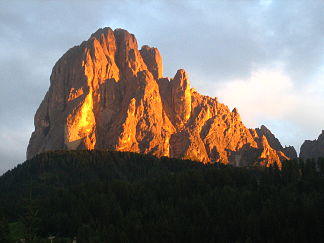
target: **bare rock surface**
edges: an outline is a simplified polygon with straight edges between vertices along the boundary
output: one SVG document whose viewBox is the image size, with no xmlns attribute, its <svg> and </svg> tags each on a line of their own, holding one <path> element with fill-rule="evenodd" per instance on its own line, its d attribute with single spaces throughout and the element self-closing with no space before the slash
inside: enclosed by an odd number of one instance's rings
<svg viewBox="0 0 324 243">
<path fill-rule="evenodd" d="M 318 139 L 312 140 L 305 140 L 301 147 L 300 152 L 300 158 L 307 159 L 315 159 L 320 157 L 324 157 L 324 130 L 321 131 L 323 132 L 319 135 Z"/>
<path fill-rule="evenodd" d="M 221 103 L 215 98 L 202 95 L 190 87 L 189 77 L 185 70 L 179 69 L 174 77 L 170 79 L 163 77 L 162 59 L 158 49 L 143 45 L 140 51 L 135 36 L 122 29 L 113 30 L 108 27 L 97 31 L 87 40 L 67 51 L 54 66 L 50 79 L 50 87 L 35 115 L 35 130 L 31 136 L 27 151 L 28 160 L 39 153 L 49 150 L 68 149 L 106 149 L 122 151 L 130 151 L 155 155 L 197 160 L 205 163 L 214 162 L 228 163 L 239 166 L 260 164 L 266 166 L 276 163 L 280 166 L 282 161 L 290 157 L 296 157 L 293 147 L 283 148 L 277 138 L 264 126 L 259 129 L 249 129 L 245 127 L 236 108 L 231 111 L 227 106 Z"/>
<path fill-rule="evenodd" d="M 275 136 L 266 126 L 262 125 L 260 128 L 256 128 L 256 130 L 259 136 L 261 137 L 264 135 L 267 139 L 270 146 L 276 150 L 278 150 L 282 152 L 290 158 L 297 158 L 297 153 L 294 147 L 293 146 L 289 146 L 283 147 L 280 142 Z"/>
</svg>

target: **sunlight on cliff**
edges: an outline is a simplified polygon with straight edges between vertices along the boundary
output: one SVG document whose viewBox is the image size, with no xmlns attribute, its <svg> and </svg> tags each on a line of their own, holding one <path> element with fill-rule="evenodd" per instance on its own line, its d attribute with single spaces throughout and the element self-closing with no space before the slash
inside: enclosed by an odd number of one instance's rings
<svg viewBox="0 0 324 243">
<path fill-rule="evenodd" d="M 69 149 L 78 149 L 78 148 L 82 141 L 85 147 L 85 148 L 91 150 L 95 148 L 96 142 L 96 136 L 95 132 L 96 124 L 95 117 L 93 111 L 93 82 L 94 76 L 93 69 L 94 71 L 94 66 L 89 50 L 86 50 L 86 62 L 82 62 L 82 66 L 84 67 L 84 73 L 87 79 L 89 91 L 82 104 L 80 108 L 70 114 L 67 119 L 66 140 L 66 144 Z M 70 94 L 71 98 L 75 99 L 81 95 L 81 90 L 83 94 L 83 89 L 78 90 L 71 89 Z"/>
<path fill-rule="evenodd" d="M 67 119 L 67 139 L 68 143 L 67 146 L 72 149 L 76 149 L 79 144 L 81 139 L 84 139 L 84 144 L 87 149 L 94 149 L 96 142 L 96 138 L 94 134 L 95 123 L 96 125 L 95 118 L 93 112 L 93 107 L 92 88 L 90 88 L 89 93 L 86 97 L 80 109 L 74 114 L 70 114 Z"/>
<path fill-rule="evenodd" d="M 68 99 L 68 101 L 71 101 L 81 96 L 82 94 L 83 96 L 83 89 L 81 88 L 77 89 L 71 88 Z"/>
<path fill-rule="evenodd" d="M 84 133 L 88 133 L 91 132 L 93 125 L 95 122 L 93 112 L 92 113 L 93 105 L 92 92 L 91 90 L 85 100 L 81 110 L 81 117 L 79 122 L 79 126 L 80 130 Z"/>
</svg>

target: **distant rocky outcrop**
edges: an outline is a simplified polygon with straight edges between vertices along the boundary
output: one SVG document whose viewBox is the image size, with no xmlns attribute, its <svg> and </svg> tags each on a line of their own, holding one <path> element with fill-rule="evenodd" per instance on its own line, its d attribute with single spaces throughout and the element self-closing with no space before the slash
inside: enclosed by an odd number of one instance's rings
<svg viewBox="0 0 324 243">
<path fill-rule="evenodd" d="M 256 128 L 256 130 L 258 134 L 260 137 L 264 135 L 267 139 L 269 144 L 273 149 L 278 150 L 282 152 L 287 156 L 290 158 L 297 158 L 297 153 L 294 147 L 292 146 L 287 146 L 283 147 L 280 142 L 275 136 L 266 126 L 262 125 L 260 128 Z"/>
<path fill-rule="evenodd" d="M 302 145 L 300 151 L 300 158 L 306 159 L 310 159 L 314 158 L 315 159 L 320 157 L 324 157 L 324 130 L 321 131 L 323 132 L 319 135 L 318 139 L 312 140 L 314 141 L 308 140 L 306 140 Z"/>
<path fill-rule="evenodd" d="M 291 147 L 283 148 L 280 143 L 269 130 L 264 127 L 256 130 L 245 128 L 237 109 L 230 111 L 228 107 L 214 98 L 202 95 L 191 89 L 188 74 L 181 68 L 172 79 L 163 77 L 162 59 L 158 49 L 144 45 L 139 51 L 135 36 L 122 29 L 113 30 L 108 27 L 97 31 L 87 40 L 67 51 L 54 66 L 50 79 L 50 87 L 35 116 L 35 130 L 32 135 L 27 150 L 28 159 L 41 152 L 49 150 L 73 149 L 104 149 L 136 152 L 155 155 L 159 157 L 164 156 L 179 158 L 187 158 L 205 162 L 218 162 L 239 165 L 248 165 L 259 164 L 267 166 L 276 162 L 281 167 L 281 161 L 290 158 L 296 157 L 296 151 Z"/>
</svg>

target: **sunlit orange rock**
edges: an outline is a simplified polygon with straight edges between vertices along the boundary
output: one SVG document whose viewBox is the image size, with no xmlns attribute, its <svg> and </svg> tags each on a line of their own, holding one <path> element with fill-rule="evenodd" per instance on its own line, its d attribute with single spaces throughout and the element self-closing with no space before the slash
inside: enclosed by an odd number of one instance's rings
<svg viewBox="0 0 324 243">
<path fill-rule="evenodd" d="M 155 79 L 163 78 L 162 77 L 163 73 L 163 69 L 162 58 L 157 48 L 150 47 L 146 45 L 143 45 L 140 51 L 142 57 L 144 61 L 147 66 L 148 70 L 152 73 Z"/>
<path fill-rule="evenodd" d="M 188 74 L 181 68 L 172 79 L 163 77 L 162 59 L 158 50 L 145 45 L 139 51 L 135 36 L 122 29 L 112 30 L 108 27 L 97 31 L 86 41 L 72 48 L 63 55 L 55 65 L 50 80 L 50 88 L 35 115 L 35 130 L 31 137 L 27 151 L 27 159 L 47 150 L 66 149 L 105 149 L 136 152 L 169 157 L 194 159 L 205 163 L 212 162 L 217 162 L 233 164 L 238 166 L 259 164 L 267 166 L 276 162 L 281 167 L 281 161 L 289 157 L 288 153 L 270 131 L 263 127 L 256 130 L 245 127 L 236 108 L 231 111 L 217 99 L 202 95 L 190 87 Z"/>
<path fill-rule="evenodd" d="M 96 144 L 96 140 L 95 133 L 96 123 L 93 111 L 93 97 L 92 90 L 91 88 L 83 103 L 81 106 L 76 108 L 72 113 L 68 115 L 66 122 L 65 143 L 68 149 L 77 149 L 82 140 L 83 140 L 85 148 L 90 150 L 94 149 Z"/>
<path fill-rule="evenodd" d="M 289 146 L 283 147 L 277 138 L 271 132 L 266 126 L 262 125 L 260 128 L 256 128 L 256 132 L 257 132 L 259 137 L 265 136 L 270 146 L 274 149 L 282 152 L 287 156 L 290 158 L 297 158 L 297 153 L 294 147 L 293 146 Z"/>
</svg>

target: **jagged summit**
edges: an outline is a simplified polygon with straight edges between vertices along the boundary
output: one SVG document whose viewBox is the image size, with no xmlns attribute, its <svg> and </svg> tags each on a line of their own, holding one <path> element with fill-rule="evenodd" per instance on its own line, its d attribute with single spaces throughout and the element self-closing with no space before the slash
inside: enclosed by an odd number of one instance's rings
<svg viewBox="0 0 324 243">
<path fill-rule="evenodd" d="M 322 130 L 322 131 L 318 138 L 314 140 L 305 140 L 301 147 L 300 152 L 300 158 L 307 159 L 311 159 L 315 158 L 324 157 L 324 130 Z"/>
<path fill-rule="evenodd" d="M 256 128 L 256 130 L 259 136 L 263 136 L 264 135 L 266 137 L 269 144 L 273 149 L 283 152 L 284 154 L 290 158 L 297 158 L 297 153 L 294 147 L 293 146 L 289 146 L 283 147 L 280 142 L 275 136 L 266 126 L 262 125 L 261 126 L 260 128 Z"/>
<path fill-rule="evenodd" d="M 172 79 L 163 77 L 162 59 L 158 49 L 144 45 L 139 51 L 136 37 L 125 30 L 104 28 L 98 30 L 87 40 L 67 51 L 54 66 L 50 79 L 50 87 L 35 116 L 35 130 L 32 135 L 27 150 L 27 159 L 43 151 L 62 149 L 106 149 L 122 151 L 128 151 L 180 158 L 188 158 L 206 162 L 214 162 L 231 163 L 237 165 L 246 165 L 257 164 L 268 165 L 274 163 L 281 165 L 281 160 L 291 157 L 269 130 L 262 127 L 258 130 L 250 129 L 245 127 L 236 108 L 230 111 L 227 106 L 221 103 L 215 98 L 202 95 L 190 87 L 189 77 L 185 70 L 179 69 Z"/>
</svg>

